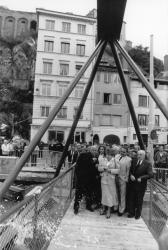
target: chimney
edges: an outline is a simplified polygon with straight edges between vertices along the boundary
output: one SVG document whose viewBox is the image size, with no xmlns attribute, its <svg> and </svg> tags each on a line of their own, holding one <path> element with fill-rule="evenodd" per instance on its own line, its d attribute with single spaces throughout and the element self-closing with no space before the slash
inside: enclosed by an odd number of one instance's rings
<svg viewBox="0 0 168 250">
<path fill-rule="evenodd" d="M 164 71 L 168 71 L 168 55 L 165 55 L 164 58 Z"/>
</svg>

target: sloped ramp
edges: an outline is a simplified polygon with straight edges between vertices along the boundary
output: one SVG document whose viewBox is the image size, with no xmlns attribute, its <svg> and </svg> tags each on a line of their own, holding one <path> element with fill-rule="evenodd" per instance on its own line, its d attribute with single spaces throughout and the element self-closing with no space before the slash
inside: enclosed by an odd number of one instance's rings
<svg viewBox="0 0 168 250">
<path fill-rule="evenodd" d="M 125 216 L 119 217 L 113 213 L 110 219 L 106 219 L 105 216 L 100 216 L 99 211 L 89 212 L 82 207 L 78 215 L 74 215 L 73 210 L 73 202 L 71 205 L 67 211 L 55 235 L 48 248 L 48 250 L 63 250 L 67 249 L 72 250 L 112 250 L 158 250 L 158 247 L 157 243 L 151 234 L 146 225 L 142 219 L 136 220 L 134 218 L 130 219 Z"/>
</svg>

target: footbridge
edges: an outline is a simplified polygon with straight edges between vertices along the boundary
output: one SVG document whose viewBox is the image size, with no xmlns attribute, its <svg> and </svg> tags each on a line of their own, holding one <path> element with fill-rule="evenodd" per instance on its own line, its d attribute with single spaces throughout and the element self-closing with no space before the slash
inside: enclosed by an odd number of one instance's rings
<svg viewBox="0 0 168 250">
<path fill-rule="evenodd" d="M 24 153 L 16 164 L 11 173 L 5 180 L 0 191 L 1 208 L 0 227 L 0 249 L 30 250 L 50 249 L 119 249 L 158 249 L 157 242 L 161 234 L 167 232 L 168 202 L 168 188 L 155 180 L 151 180 L 148 184 L 148 189 L 145 195 L 142 217 L 140 220 L 128 219 L 126 216 L 118 217 L 114 213 L 111 218 L 107 220 L 104 216 L 99 215 L 98 210 L 94 212 L 90 212 L 86 210 L 83 202 L 78 215 L 74 215 L 72 208 L 74 192 L 73 187 L 73 181 L 74 167 L 69 167 L 63 172 L 60 171 L 64 163 L 68 148 L 82 111 L 93 81 L 100 61 L 107 43 L 110 47 L 117 67 L 121 82 L 141 149 L 145 149 L 139 127 L 136 115 L 129 93 L 118 53 L 124 58 L 136 74 L 155 102 L 168 120 L 168 111 L 147 80 L 122 46 L 118 42 L 120 35 L 126 3 L 126 0 L 97 0 L 97 11 L 98 15 L 97 20 L 97 44 L 95 49 L 90 57 L 72 82 L 67 90 L 57 103 L 50 113 L 48 117 L 35 136 Z M 26 195 L 24 200 L 11 207 L 6 213 L 3 208 L 3 198 L 5 193 L 13 183 L 38 143 L 65 102 L 75 87 L 86 70 L 94 59 L 94 65 L 69 134 L 63 153 L 56 169 L 54 179 L 44 185 L 38 186 L 31 192 Z"/>
</svg>

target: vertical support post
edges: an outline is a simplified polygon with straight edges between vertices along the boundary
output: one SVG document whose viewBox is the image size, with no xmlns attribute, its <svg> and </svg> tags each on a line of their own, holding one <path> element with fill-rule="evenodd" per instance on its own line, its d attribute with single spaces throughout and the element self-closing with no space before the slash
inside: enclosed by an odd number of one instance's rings
<svg viewBox="0 0 168 250">
<path fill-rule="evenodd" d="M 142 83 L 145 88 L 146 88 L 148 92 L 151 96 L 164 115 L 168 121 L 168 111 L 165 106 L 161 101 L 156 94 L 154 90 L 150 85 L 148 81 L 147 81 L 145 77 L 134 62 L 123 47 L 121 46 L 117 40 L 115 40 L 114 43 L 125 59 L 136 74 Z"/>
<path fill-rule="evenodd" d="M 111 41 L 110 40 L 110 44 L 115 61 L 118 71 L 121 81 L 123 89 L 127 102 L 130 112 L 134 125 L 137 136 L 139 143 L 141 149 L 145 149 L 145 148 L 142 137 L 140 131 L 138 123 L 136 116 L 136 114 L 131 100 L 128 89 L 125 78 L 122 68 L 122 66 L 118 55 L 115 47 L 113 42 Z"/>
<path fill-rule="evenodd" d="M 149 96 L 149 113 L 148 130 L 148 145 L 149 159 L 153 166 L 154 159 L 153 158 L 154 154 L 153 145 L 153 139 L 151 137 L 151 133 L 154 127 L 155 123 L 154 117 L 155 113 L 154 103 L 153 99 Z M 153 66 L 153 35 L 151 35 L 150 38 L 150 84 L 154 89 L 154 83 Z"/>
<path fill-rule="evenodd" d="M 33 240 L 35 245 L 36 245 L 37 235 L 37 224 L 38 210 L 38 194 L 35 194 L 34 200 L 35 204 L 34 210 L 33 223 Z"/>
<path fill-rule="evenodd" d="M 100 41 L 97 45 L 94 51 L 87 61 L 81 69 L 75 79 L 74 79 L 69 87 L 65 93 L 55 106 L 51 111 L 48 117 L 42 125 L 33 139 L 30 143 L 26 151 L 24 152 L 14 168 L 6 179 L 1 187 L 0 192 L 0 200 L 2 199 L 4 194 L 8 189 L 9 187 L 13 182 L 19 173 L 26 162 L 28 158 L 33 151 L 35 147 L 39 142 L 42 137 L 59 111 L 77 84 L 84 73 L 91 63 L 102 47 L 104 42 Z"/>
<path fill-rule="evenodd" d="M 105 40 L 103 43 L 103 45 L 96 59 L 96 61 L 93 68 L 89 79 L 86 87 L 82 98 L 75 118 L 71 128 L 65 145 L 64 150 L 59 163 L 54 177 L 57 177 L 59 173 L 63 163 L 67 155 L 67 153 L 69 146 L 71 142 L 71 140 L 75 130 L 82 111 L 88 95 L 91 87 L 100 61 L 104 51 L 105 47 L 107 43 Z"/>
</svg>

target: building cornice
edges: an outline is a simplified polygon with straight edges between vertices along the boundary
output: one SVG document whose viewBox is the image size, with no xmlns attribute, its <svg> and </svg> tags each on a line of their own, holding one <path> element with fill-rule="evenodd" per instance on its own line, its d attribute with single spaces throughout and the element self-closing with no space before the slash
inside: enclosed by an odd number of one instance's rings
<svg viewBox="0 0 168 250">
<path fill-rule="evenodd" d="M 73 32 L 65 32 L 58 30 L 49 30 L 41 28 L 37 29 L 40 31 L 46 31 L 52 33 L 61 33 L 65 35 L 66 34 L 67 36 L 67 34 L 71 35 L 72 34 L 78 36 L 91 37 L 95 38 L 95 35 L 93 34 L 86 34 L 88 33 L 84 34 L 81 34 Z M 68 38 L 64 37 L 66 38 L 61 37 L 61 39 L 70 39 L 72 38 Z M 85 41 L 86 42 L 85 40 L 80 39 L 81 41 Z"/>
<path fill-rule="evenodd" d="M 96 23 L 96 19 L 95 18 L 91 18 L 86 16 L 82 16 L 70 13 L 66 13 L 53 11 L 40 8 L 37 8 L 36 11 L 38 15 L 41 14 L 49 16 L 58 17 L 71 20 L 78 20 L 91 23 Z"/>
</svg>

